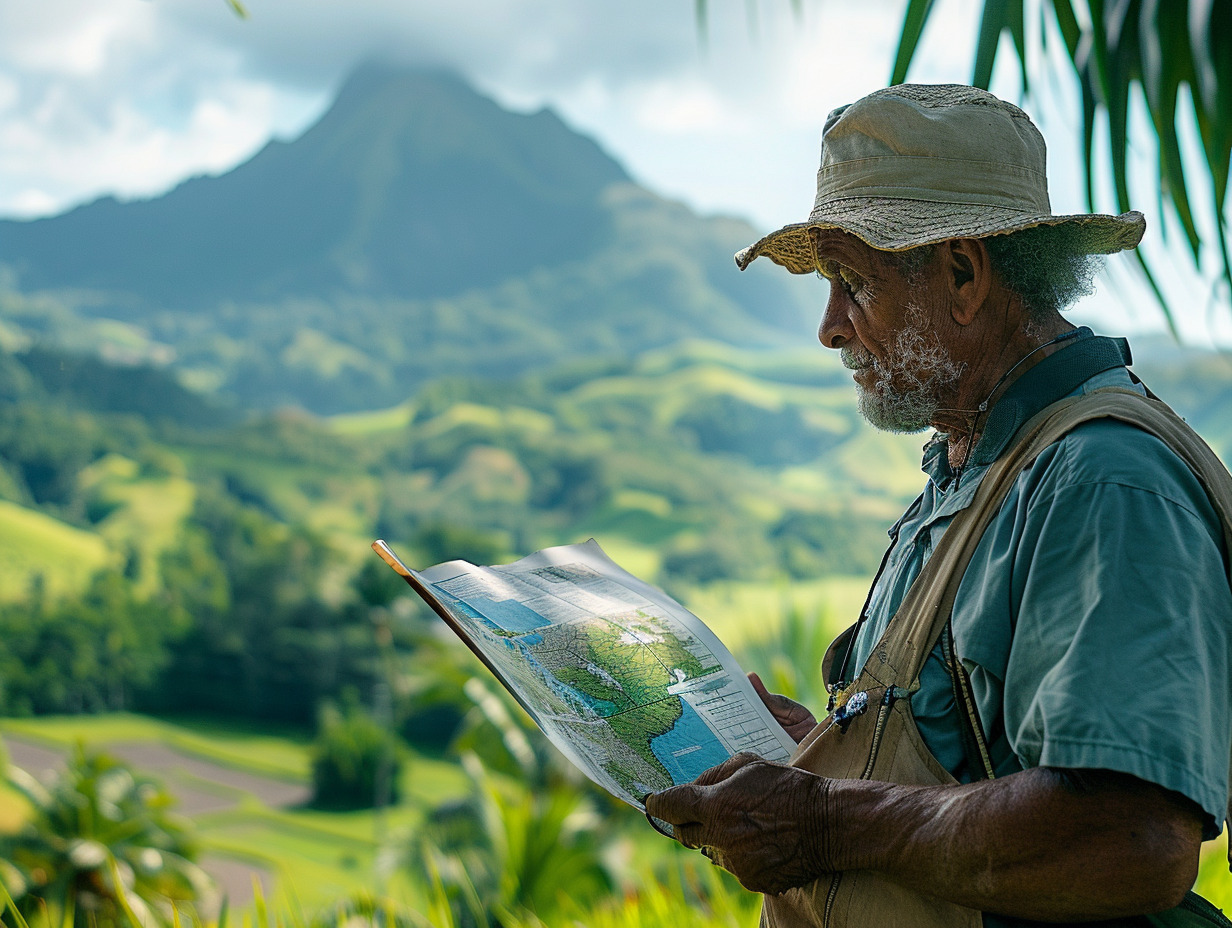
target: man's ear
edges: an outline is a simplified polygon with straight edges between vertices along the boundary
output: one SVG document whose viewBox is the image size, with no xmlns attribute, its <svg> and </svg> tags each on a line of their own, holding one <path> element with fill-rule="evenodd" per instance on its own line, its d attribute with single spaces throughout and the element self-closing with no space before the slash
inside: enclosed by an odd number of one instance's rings
<svg viewBox="0 0 1232 928">
<path fill-rule="evenodd" d="M 951 299 L 951 315 L 959 325 L 970 325 L 987 300 L 993 284 L 993 273 L 988 252 L 983 240 L 971 238 L 950 239 L 941 243 L 943 268 Z"/>
</svg>

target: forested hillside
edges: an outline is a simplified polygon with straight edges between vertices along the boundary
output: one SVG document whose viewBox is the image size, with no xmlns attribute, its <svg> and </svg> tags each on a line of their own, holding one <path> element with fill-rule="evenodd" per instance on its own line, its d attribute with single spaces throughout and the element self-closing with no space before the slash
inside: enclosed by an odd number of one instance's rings
<svg viewBox="0 0 1232 928">
<path fill-rule="evenodd" d="M 225 176 L 195 179 L 149 202 L 101 201 L 43 221 L 0 223 L 0 553 L 7 559 L 0 587 L 7 646 L 0 675 L 0 712 L 52 712 L 123 706 L 206 709 L 310 721 L 321 698 L 373 680 L 371 598 L 386 599 L 366 545 L 383 535 L 417 565 L 459 556 L 490 562 L 593 536 L 632 568 L 684 595 L 722 580 L 774 584 L 828 577 L 866 577 L 876 565 L 889 523 L 917 489 L 919 437 L 887 438 L 858 421 L 848 373 L 810 337 L 825 284 L 776 272 L 740 275 L 730 253 L 756 234 L 739 220 L 700 217 L 633 184 L 617 163 L 550 113 L 510 114 L 447 74 L 367 68 L 354 75 L 324 118 L 293 142 L 275 142 Z M 1150 350 L 1141 369 L 1225 453 L 1230 441 L 1225 358 Z"/>
<path fill-rule="evenodd" d="M 488 562 L 591 536 L 655 569 L 657 581 L 681 590 L 722 579 L 773 579 L 865 574 L 875 566 L 888 520 L 910 492 L 915 440 L 891 441 L 857 423 L 842 369 L 810 355 L 765 355 L 698 343 L 627 362 L 587 362 L 512 381 L 440 380 L 389 411 L 327 419 L 286 413 L 243 418 L 184 392 L 162 373 L 42 350 L 0 357 L 8 388 L 0 418 L 0 544 L 11 556 L 3 587 L 7 669 L 1 670 L 4 712 L 76 711 L 108 707 L 201 708 L 310 720 L 318 697 L 365 681 L 373 660 L 362 591 L 373 581 L 367 543 L 379 534 L 399 544 L 416 564 L 460 556 Z M 58 672 L 68 651 L 77 652 L 71 681 Z"/>
</svg>

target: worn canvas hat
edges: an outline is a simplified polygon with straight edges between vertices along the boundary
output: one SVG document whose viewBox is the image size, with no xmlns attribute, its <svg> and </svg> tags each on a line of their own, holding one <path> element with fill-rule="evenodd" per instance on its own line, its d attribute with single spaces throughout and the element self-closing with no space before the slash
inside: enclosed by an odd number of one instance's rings
<svg viewBox="0 0 1232 928">
<path fill-rule="evenodd" d="M 982 238 L 1042 225 L 1073 225 L 1087 253 L 1112 253 L 1137 246 L 1145 229 L 1145 218 L 1136 210 L 1116 216 L 1094 214 L 1052 215 L 1045 172 L 1045 142 L 1025 112 L 985 91 L 965 85 L 904 84 L 883 89 L 830 113 L 824 126 L 814 208 L 807 222 L 787 225 L 736 254 L 735 261 L 742 270 L 762 254 L 796 274 L 812 273 L 816 268 L 812 229 L 836 228 L 853 234 L 875 249 L 897 251 L 960 237 Z"/>
</svg>

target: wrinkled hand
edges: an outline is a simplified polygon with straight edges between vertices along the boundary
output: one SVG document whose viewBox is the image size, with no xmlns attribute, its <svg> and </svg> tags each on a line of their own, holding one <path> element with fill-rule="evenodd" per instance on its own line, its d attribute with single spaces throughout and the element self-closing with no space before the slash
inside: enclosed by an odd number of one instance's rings
<svg viewBox="0 0 1232 928">
<path fill-rule="evenodd" d="M 796 768 L 777 764 L 750 753 L 741 753 L 702 773 L 694 783 L 675 787 L 648 796 L 645 801 L 648 814 L 673 824 L 677 838 L 687 847 L 704 849 L 715 863 L 734 874 L 747 889 L 772 895 L 812 881 L 831 869 L 827 863 L 830 840 L 829 780 Z"/>
<path fill-rule="evenodd" d="M 801 742 L 816 725 L 816 720 L 812 712 L 806 707 L 785 696 L 770 693 L 758 675 L 750 671 L 747 678 L 767 708 L 790 737 L 797 743 Z"/>
</svg>

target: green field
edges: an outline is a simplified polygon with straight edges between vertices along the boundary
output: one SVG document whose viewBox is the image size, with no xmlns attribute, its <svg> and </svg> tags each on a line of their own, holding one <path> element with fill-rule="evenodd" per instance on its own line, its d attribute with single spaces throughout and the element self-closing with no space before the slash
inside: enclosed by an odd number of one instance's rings
<svg viewBox="0 0 1232 928">
<path fill-rule="evenodd" d="M 410 754 L 404 767 L 401 785 L 403 801 L 379 815 L 371 811 L 335 813 L 304 807 L 272 808 L 252 793 L 215 785 L 181 773 L 161 777 L 174 795 L 179 787 L 213 792 L 235 802 L 230 808 L 192 816 L 207 860 L 229 860 L 248 864 L 262 874 L 266 894 L 275 905 L 313 912 L 339 899 L 384 888 L 399 895 L 413 895 L 421 884 L 394 873 L 391 879 L 377 874 L 376 856 L 383 837 L 404 834 L 420 823 L 426 810 L 466 794 L 468 780 L 456 762 Z M 198 719 L 169 720 L 121 713 L 107 715 L 1 720 L 0 733 L 66 752 L 78 742 L 103 751 L 114 745 L 165 745 L 226 770 L 287 783 L 308 784 L 308 743 L 301 734 Z M 19 825 L 25 805 L 14 793 L 0 791 L 0 827 L 10 829 Z M 251 893 L 239 893 L 238 902 L 251 898 Z"/>
<path fill-rule="evenodd" d="M 0 499 L 0 561 L 6 566 L 0 573 L 0 600 L 13 600 L 28 595 L 33 577 L 39 577 L 46 591 L 53 596 L 82 591 L 88 583 L 93 573 L 107 564 L 113 555 L 109 543 L 97 534 L 74 527 L 42 513 Z"/>
</svg>

